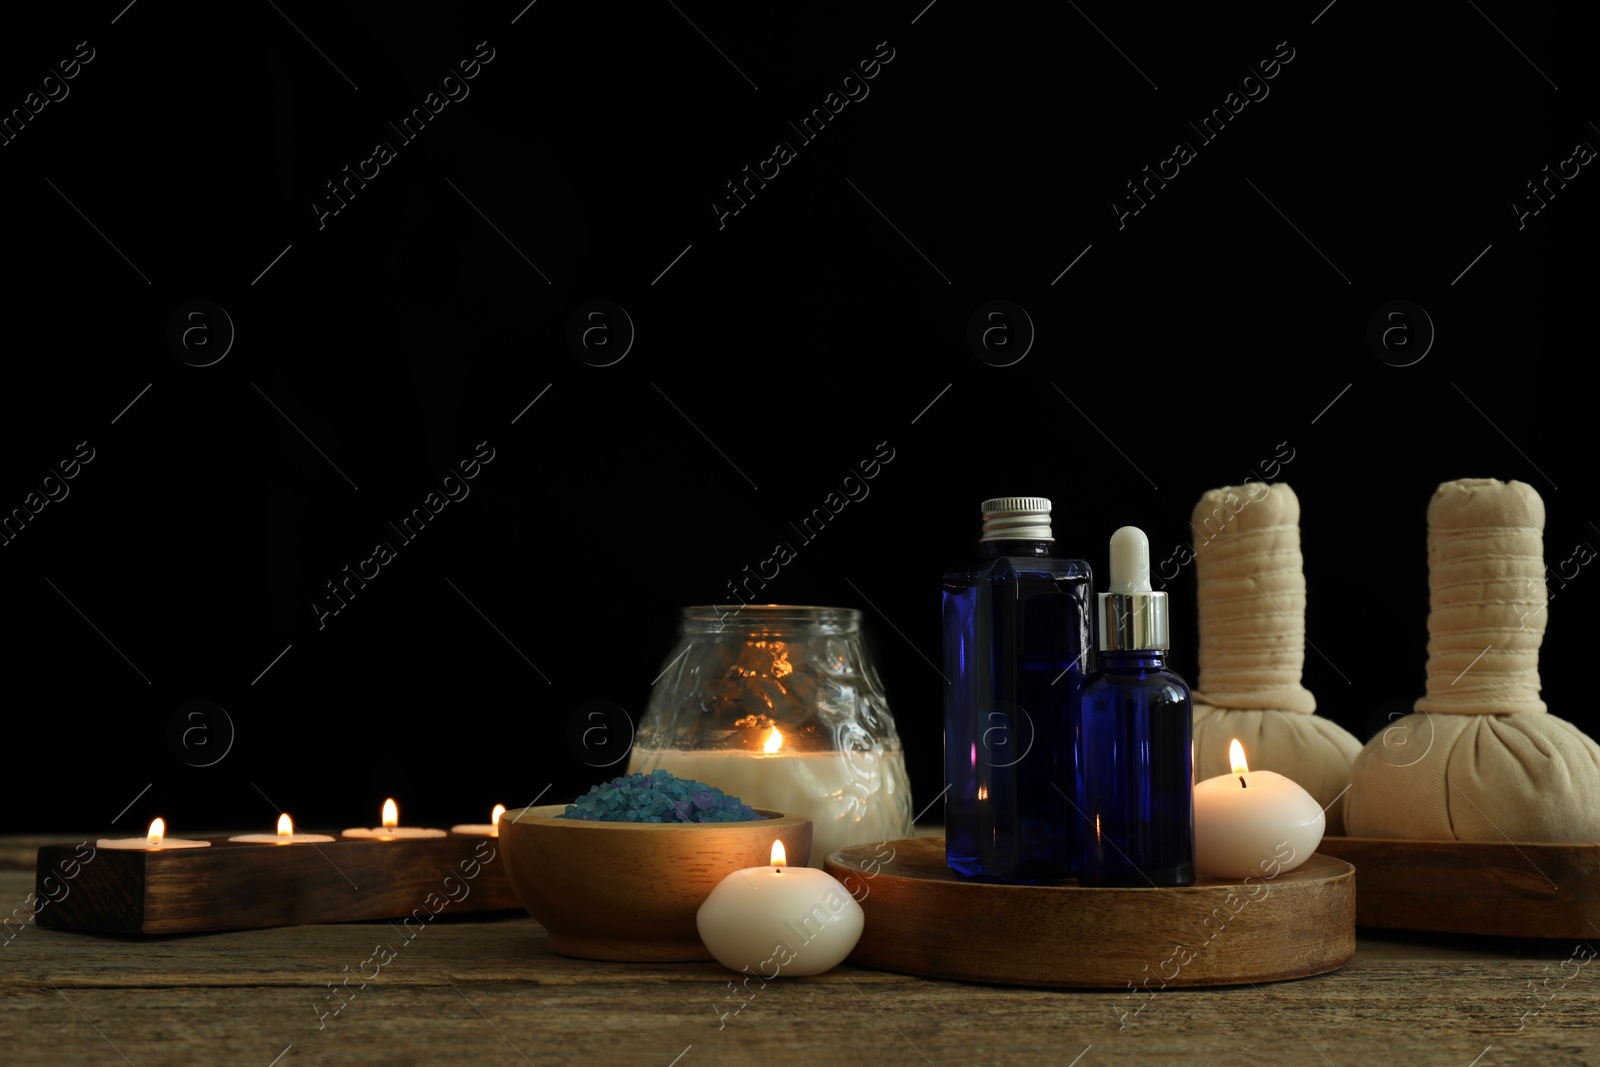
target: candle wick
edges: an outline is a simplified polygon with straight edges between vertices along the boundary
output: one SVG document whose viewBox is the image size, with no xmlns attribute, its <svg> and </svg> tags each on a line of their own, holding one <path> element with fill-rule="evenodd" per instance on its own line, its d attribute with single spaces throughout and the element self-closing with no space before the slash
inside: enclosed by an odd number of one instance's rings
<svg viewBox="0 0 1600 1067">
<path fill-rule="evenodd" d="M 1245 778 L 1241 775 L 1240 777 L 1241 787 L 1244 788 L 1248 788 Z"/>
</svg>

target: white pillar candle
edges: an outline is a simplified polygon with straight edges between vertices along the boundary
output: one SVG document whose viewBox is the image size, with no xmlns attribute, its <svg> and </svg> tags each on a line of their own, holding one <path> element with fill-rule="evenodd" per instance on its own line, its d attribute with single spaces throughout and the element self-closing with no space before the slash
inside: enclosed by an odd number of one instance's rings
<svg viewBox="0 0 1600 1067">
<path fill-rule="evenodd" d="M 332 836 L 317 834 L 301 834 L 294 832 L 292 819 L 285 813 L 280 815 L 276 834 L 250 834 L 230 837 L 228 841 L 243 843 L 285 844 L 302 843 L 325 843 L 335 841 Z"/>
<path fill-rule="evenodd" d="M 1204 875 L 1228 880 L 1252 876 L 1270 878 L 1301 865 L 1318 847 L 1326 829 L 1323 808 L 1302 786 L 1272 771 L 1249 771 L 1240 742 L 1234 739 L 1229 749 L 1234 773 L 1205 780 L 1194 786 L 1194 815 L 1197 871 Z"/>
<path fill-rule="evenodd" d="M 190 840 L 165 837 L 165 821 L 158 817 L 152 821 L 147 836 L 140 838 L 112 839 L 101 839 L 96 842 L 96 848 L 130 850 L 145 850 L 154 851 L 205 847 L 209 847 L 211 842 L 203 840 Z"/>
<path fill-rule="evenodd" d="M 393 798 L 386 800 L 383 807 L 381 828 L 356 828 L 343 830 L 341 836 L 351 838 L 368 838 L 380 840 L 389 840 L 443 837 L 447 834 L 441 830 L 410 827 L 402 827 L 398 825 L 398 808 Z"/>
<path fill-rule="evenodd" d="M 820 869 L 829 853 L 851 845 L 872 844 L 908 836 L 909 786 L 902 752 L 879 752 L 758 752 L 743 750 L 634 750 L 629 771 L 648 772 L 660 767 L 679 777 L 713 785 L 750 806 L 804 816 L 813 821 L 813 843 L 810 857 L 795 857 L 795 861 Z"/>
<path fill-rule="evenodd" d="M 725 877 L 697 910 L 697 926 L 704 945 L 720 963 L 732 970 L 771 979 L 781 975 L 804 976 L 824 973 L 845 959 L 858 942 L 864 926 L 864 911 L 842 884 L 821 870 L 786 867 L 782 841 L 774 842 L 771 866 L 740 869 Z"/>
<path fill-rule="evenodd" d="M 505 806 L 497 804 L 492 810 L 490 824 L 459 824 L 451 827 L 451 832 L 456 834 L 477 835 L 499 837 L 498 825 L 502 816 L 506 810 Z"/>
</svg>

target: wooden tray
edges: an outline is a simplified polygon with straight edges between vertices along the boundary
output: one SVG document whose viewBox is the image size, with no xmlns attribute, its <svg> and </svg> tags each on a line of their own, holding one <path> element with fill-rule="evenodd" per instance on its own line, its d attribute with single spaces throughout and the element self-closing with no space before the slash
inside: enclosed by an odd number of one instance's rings
<svg viewBox="0 0 1600 1067">
<path fill-rule="evenodd" d="M 1369 927 L 1506 936 L 1558 938 L 1591 938 L 1600 932 L 1600 844 L 1422 841 L 1337 837 L 1325 837 L 1318 853 L 1348 861 L 1360 871 L 1360 891 L 1357 901 L 1357 924 Z"/>
<path fill-rule="evenodd" d="M 922 976 L 1017 985 L 1100 988 L 1208 986 L 1276 981 L 1330 972 L 1349 962 L 1355 951 L 1356 901 L 1354 867 L 1340 859 L 1314 854 L 1302 866 L 1271 879 L 1239 883 L 1208 880 L 1183 888 L 1082 888 L 1075 885 L 1013 886 L 969 881 L 947 869 L 943 837 L 925 837 L 841 849 L 827 856 L 824 867 L 850 891 L 865 911 L 864 932 L 849 961 L 863 966 Z"/>
</svg>

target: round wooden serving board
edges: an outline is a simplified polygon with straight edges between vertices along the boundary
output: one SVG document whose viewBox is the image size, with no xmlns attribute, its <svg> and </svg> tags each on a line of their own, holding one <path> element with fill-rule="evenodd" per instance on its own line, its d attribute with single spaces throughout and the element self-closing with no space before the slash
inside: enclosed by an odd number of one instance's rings
<svg viewBox="0 0 1600 1067">
<path fill-rule="evenodd" d="M 1600 843 L 1577 843 L 1429 841 L 1324 837 L 1318 851 L 1358 866 L 1363 884 L 1356 917 L 1360 926 L 1498 936 L 1589 939 L 1600 927 Z"/>
<path fill-rule="evenodd" d="M 849 961 L 862 966 L 921 976 L 1016 985 L 1100 988 L 1209 986 L 1277 981 L 1330 972 L 1354 956 L 1356 919 L 1355 869 L 1347 862 L 1316 853 L 1292 871 L 1243 883 L 1204 879 L 1193 886 L 1174 888 L 1084 888 L 1071 884 L 1024 886 L 969 881 L 947 869 L 943 837 L 924 837 L 841 849 L 826 856 L 825 868 L 851 892 L 865 912 L 864 932 Z"/>
</svg>

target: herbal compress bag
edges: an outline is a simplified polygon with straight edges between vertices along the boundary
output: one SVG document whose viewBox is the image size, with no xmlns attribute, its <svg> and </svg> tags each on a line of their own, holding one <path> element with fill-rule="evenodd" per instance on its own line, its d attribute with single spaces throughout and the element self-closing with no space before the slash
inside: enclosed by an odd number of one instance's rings
<svg viewBox="0 0 1600 1067">
<path fill-rule="evenodd" d="M 1230 773 L 1229 742 L 1240 739 L 1251 770 L 1271 770 L 1294 780 L 1325 806 L 1328 834 L 1343 834 L 1343 797 L 1361 742 L 1338 724 L 1315 715 L 1315 697 L 1301 684 L 1305 652 L 1306 587 L 1300 541 L 1298 497 L 1287 484 L 1254 483 L 1211 490 L 1202 496 L 1193 513 L 1198 591 L 1198 684 L 1192 695 L 1197 780 Z"/>
<path fill-rule="evenodd" d="M 1546 512 L 1540 495 L 1526 483 L 1467 478 L 1440 485 L 1428 510 L 1430 605 L 1426 696 L 1416 701 L 1414 713 L 1394 722 L 1365 746 L 1355 763 L 1346 811 L 1346 828 L 1351 836 L 1434 840 L 1542 842 L 1600 842 L 1600 747 L 1573 724 L 1551 715 L 1539 695 L 1538 656 L 1547 620 L 1543 532 Z"/>
</svg>

